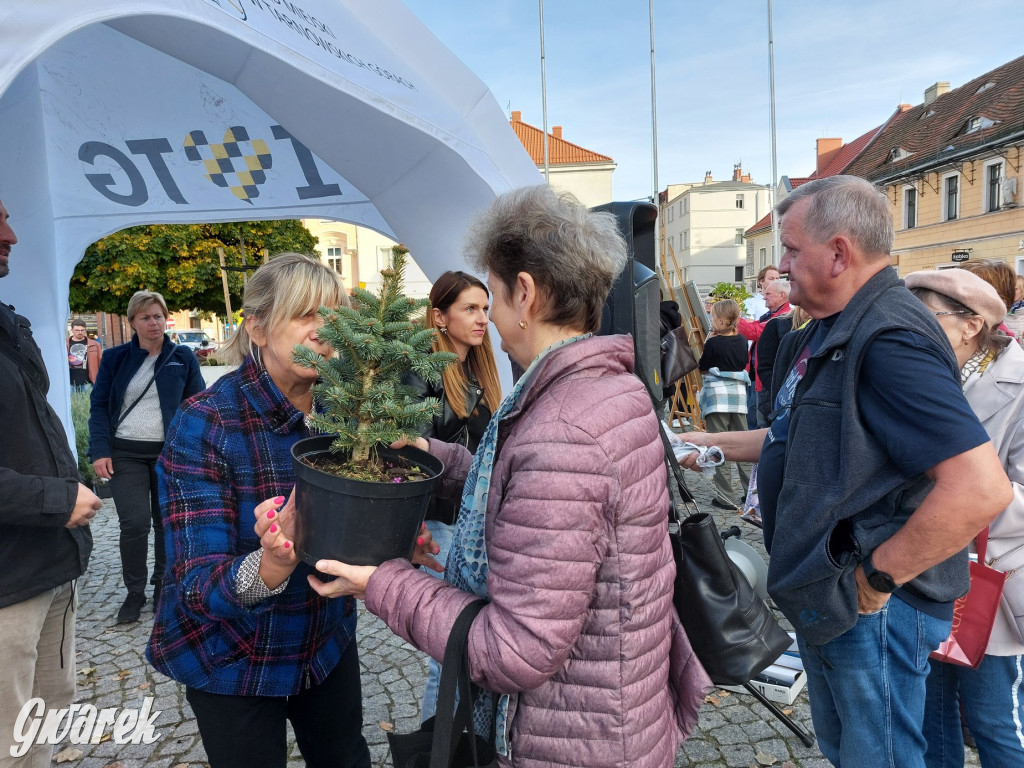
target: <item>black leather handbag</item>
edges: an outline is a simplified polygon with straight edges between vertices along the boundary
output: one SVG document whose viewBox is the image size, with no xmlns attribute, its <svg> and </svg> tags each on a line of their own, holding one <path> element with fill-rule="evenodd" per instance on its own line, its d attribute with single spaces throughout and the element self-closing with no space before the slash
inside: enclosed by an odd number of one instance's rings
<svg viewBox="0 0 1024 768">
<path fill-rule="evenodd" d="M 492 710 L 492 730 L 488 739 L 478 736 L 473 729 L 473 702 L 481 689 L 470 682 L 467 646 L 469 630 L 475 617 L 486 604 L 485 600 L 478 600 L 466 606 L 456 620 L 446 645 L 438 694 L 437 714 L 423 723 L 418 731 L 406 734 L 387 733 L 394 768 L 492 768 L 497 765 L 497 757 L 494 747 L 494 714 Z M 456 708 L 456 689 L 459 693 Z"/>
<path fill-rule="evenodd" d="M 713 518 L 708 513 L 696 513 L 679 522 L 670 536 L 677 568 L 673 602 L 696 655 L 716 685 L 741 685 L 752 679 L 777 659 L 791 645 L 791 638 L 776 621 L 771 611 L 727 554 Z"/>
<path fill-rule="evenodd" d="M 664 432 L 660 429 L 669 469 L 669 488 L 672 501 L 669 513 L 669 535 L 676 566 L 673 603 L 694 651 L 709 676 L 716 685 L 743 685 L 755 677 L 777 659 L 791 645 L 791 639 L 778 623 L 767 604 L 759 597 L 738 567 L 728 556 L 712 515 L 700 512 L 681 518 L 679 511 L 693 498 L 686 486 L 680 467 Z"/>
<path fill-rule="evenodd" d="M 687 331 L 685 327 L 680 327 L 669 331 L 660 340 L 662 387 L 669 387 L 698 367 L 698 361 L 687 339 Z"/>
</svg>

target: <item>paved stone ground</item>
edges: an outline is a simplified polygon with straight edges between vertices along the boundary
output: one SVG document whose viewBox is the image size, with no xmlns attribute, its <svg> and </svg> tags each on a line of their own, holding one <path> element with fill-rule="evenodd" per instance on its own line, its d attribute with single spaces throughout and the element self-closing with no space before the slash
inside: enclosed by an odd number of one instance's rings
<svg viewBox="0 0 1024 768">
<path fill-rule="evenodd" d="M 184 699 L 183 687 L 153 670 L 142 655 L 152 626 L 152 604 L 145 605 L 141 622 L 127 626 L 114 624 L 124 594 L 120 579 L 116 511 L 109 499 L 93 524 L 95 548 L 88 574 L 79 583 L 78 645 L 79 702 L 104 707 L 140 707 L 145 696 L 153 696 L 152 710 L 161 712 L 155 723 L 159 738 L 152 744 L 120 746 L 108 742 L 92 745 L 61 744 L 55 750 L 81 750 L 65 763 L 76 768 L 135 768 L 142 765 L 158 768 L 181 768 L 204 765 L 206 758 L 191 709 Z M 714 691 L 701 711 L 698 730 L 680 749 L 675 766 L 744 768 L 748 766 L 773 765 L 789 768 L 825 768 L 829 764 L 815 747 L 806 747 L 749 695 Z M 405 733 L 418 727 L 419 701 L 426 670 L 425 656 L 392 634 L 375 616 L 361 614 L 358 634 L 365 712 L 364 729 L 375 767 L 390 765 L 384 725 Z M 742 538 L 763 553 L 759 532 L 730 513 L 722 513 L 710 507 L 711 484 L 698 474 L 686 475 L 702 509 L 715 512 L 720 528 L 737 523 L 743 531 Z M 805 692 L 790 706 L 783 707 L 808 733 L 812 729 Z M 292 739 L 290 766 L 303 764 Z M 976 753 L 968 749 L 968 765 L 978 766 Z"/>
</svg>

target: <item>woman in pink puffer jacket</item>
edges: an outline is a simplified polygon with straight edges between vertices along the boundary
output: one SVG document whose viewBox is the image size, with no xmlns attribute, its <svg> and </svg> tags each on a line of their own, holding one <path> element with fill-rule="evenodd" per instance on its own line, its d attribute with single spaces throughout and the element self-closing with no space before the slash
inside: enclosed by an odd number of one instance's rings
<svg viewBox="0 0 1024 768">
<path fill-rule="evenodd" d="M 625 246 L 611 215 L 590 213 L 573 199 L 545 186 L 514 191 L 498 199 L 476 226 L 472 257 L 478 269 L 488 272 L 492 296 L 491 319 L 502 337 L 502 348 L 526 371 L 492 420 L 474 458 L 461 446 L 421 438 L 418 443 L 445 462 L 440 493 L 463 499 L 444 582 L 417 571 L 408 561 L 392 560 L 375 569 L 321 560 L 316 568 L 339 578 L 327 584 L 310 578 L 322 595 L 356 594 L 400 636 L 440 660 L 453 622 L 464 606 L 481 595 L 490 601 L 474 621 L 468 641 L 472 681 L 500 695 L 499 764 L 521 766 L 672 766 L 680 742 L 694 728 L 698 709 L 710 682 L 690 648 L 671 603 L 675 568 L 667 535 L 668 493 L 658 420 L 641 382 L 633 374 L 633 344 L 628 336 L 594 337 L 611 284 L 626 262 Z"/>
</svg>

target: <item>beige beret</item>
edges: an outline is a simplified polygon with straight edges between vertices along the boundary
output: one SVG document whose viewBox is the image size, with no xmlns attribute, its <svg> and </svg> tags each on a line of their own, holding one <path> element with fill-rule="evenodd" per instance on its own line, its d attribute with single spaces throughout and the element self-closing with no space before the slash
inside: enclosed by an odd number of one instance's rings
<svg viewBox="0 0 1024 768">
<path fill-rule="evenodd" d="M 1007 311 L 1006 306 L 993 286 L 972 272 L 957 267 L 939 270 L 926 270 L 910 273 L 905 279 L 907 289 L 923 288 L 948 297 L 960 303 L 982 317 L 990 329 L 1003 321 Z"/>
</svg>

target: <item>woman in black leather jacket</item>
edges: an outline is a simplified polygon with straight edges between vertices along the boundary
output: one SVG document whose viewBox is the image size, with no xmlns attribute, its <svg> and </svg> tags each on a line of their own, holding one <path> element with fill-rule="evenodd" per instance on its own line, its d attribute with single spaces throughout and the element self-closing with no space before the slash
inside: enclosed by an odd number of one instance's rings
<svg viewBox="0 0 1024 768">
<path fill-rule="evenodd" d="M 429 295 L 431 305 L 425 320 L 427 326 L 436 330 L 434 350 L 455 352 L 460 359 L 445 370 L 441 386 L 432 385 L 412 373 L 405 382 L 417 390 L 421 397 L 435 397 L 442 401 L 442 411 L 423 432 L 423 436 L 463 445 L 474 453 L 492 415 L 501 401 L 501 390 L 488 330 L 489 293 L 482 281 L 462 271 L 449 271 L 442 274 L 434 284 Z M 445 564 L 458 511 L 458 502 L 432 497 L 427 511 L 426 524 L 434 540 L 441 548 L 435 558 Z M 421 715 L 424 721 L 434 714 L 439 676 L 437 663 L 431 660 Z"/>
</svg>

